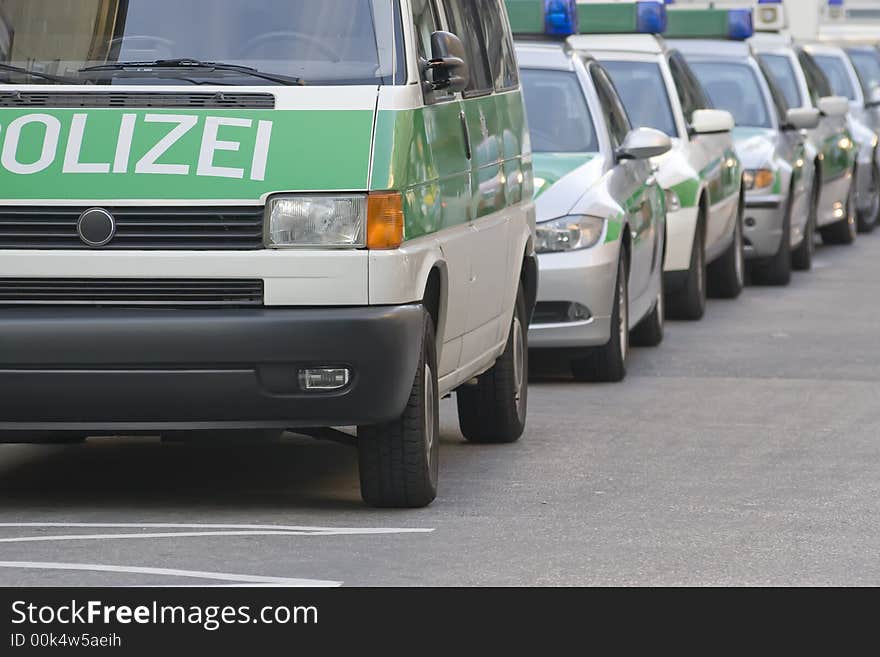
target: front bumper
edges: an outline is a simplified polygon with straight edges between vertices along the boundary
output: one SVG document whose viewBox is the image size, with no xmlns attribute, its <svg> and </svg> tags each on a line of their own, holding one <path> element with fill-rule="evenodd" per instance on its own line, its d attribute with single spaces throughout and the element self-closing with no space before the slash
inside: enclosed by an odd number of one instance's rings
<svg viewBox="0 0 880 657">
<path fill-rule="evenodd" d="M 785 197 L 781 195 L 764 195 L 759 197 L 753 197 L 747 196 L 744 219 L 745 256 L 749 259 L 771 257 L 777 254 L 781 245 L 786 210 L 785 203 Z"/>
<path fill-rule="evenodd" d="M 392 419 L 404 410 L 415 377 L 423 333 L 424 311 L 419 304 L 387 307 L 241 309 L 237 310 L 140 310 L 99 308 L 3 309 L 0 318 L 0 429 L 14 431 L 138 431 L 174 429 L 323 427 L 374 424 Z M 297 381 L 299 368 L 343 365 L 353 372 L 351 383 L 344 390 L 326 393 L 302 392 Z"/>
<path fill-rule="evenodd" d="M 611 316 L 615 291 L 619 258 L 619 243 L 613 242 L 583 250 L 561 253 L 542 254 L 538 256 L 540 274 L 538 304 L 560 302 L 580 304 L 589 309 L 591 317 L 587 321 L 547 323 L 532 323 L 529 332 L 529 346 L 533 348 L 571 348 L 607 345 L 610 338 Z"/>
</svg>

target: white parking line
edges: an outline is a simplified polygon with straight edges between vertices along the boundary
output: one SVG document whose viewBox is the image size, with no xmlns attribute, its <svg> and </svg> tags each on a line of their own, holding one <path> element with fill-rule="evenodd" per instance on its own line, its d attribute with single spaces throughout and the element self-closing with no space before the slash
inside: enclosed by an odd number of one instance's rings
<svg viewBox="0 0 880 657">
<path fill-rule="evenodd" d="M 73 523 L 47 522 L 45 523 L 0 523 L 0 528 L 54 528 L 77 529 L 81 528 L 90 529 L 178 529 L 201 530 L 262 531 L 290 533 L 296 535 L 356 535 L 387 534 L 428 533 L 434 532 L 434 528 L 356 528 L 272 525 L 189 523 Z"/>
<path fill-rule="evenodd" d="M 251 575 L 159 568 L 128 566 L 119 566 L 100 564 L 90 564 L 43 562 L 26 562 L 0 561 L 0 568 L 71 571 L 84 571 L 150 575 L 166 577 L 177 577 L 227 582 L 234 586 L 249 586 L 258 585 L 266 587 L 334 587 L 341 586 L 342 582 L 333 581 Z"/>
<path fill-rule="evenodd" d="M 120 533 L 31 536 L 0 538 L 0 544 L 19 543 L 95 540 L 155 539 L 178 538 L 215 537 L 279 536 L 320 536 L 357 535 L 357 533 L 349 531 L 343 532 L 306 532 L 284 531 L 255 531 L 251 530 L 235 531 L 203 531 L 199 532 L 187 531 L 147 533 Z M 376 535 L 381 532 L 363 532 L 363 534 Z M 392 533 L 386 531 L 380 534 L 386 534 Z"/>
</svg>

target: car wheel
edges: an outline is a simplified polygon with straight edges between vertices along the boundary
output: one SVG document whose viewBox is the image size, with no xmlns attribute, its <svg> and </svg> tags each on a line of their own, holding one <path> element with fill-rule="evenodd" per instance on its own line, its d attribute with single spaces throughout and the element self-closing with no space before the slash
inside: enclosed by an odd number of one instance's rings
<svg viewBox="0 0 880 657">
<path fill-rule="evenodd" d="M 611 321 L 611 335 L 608 343 L 601 347 L 590 349 L 584 357 L 571 361 L 571 368 L 574 379 L 579 382 L 606 382 L 610 383 L 622 381 L 626 375 L 626 364 L 629 348 L 629 315 L 628 272 L 623 252 L 620 255 Z"/>
<path fill-rule="evenodd" d="M 866 209 L 858 213 L 858 232 L 863 233 L 871 233 L 875 229 L 880 218 L 880 168 L 876 163 L 872 167 L 871 181 L 869 188 L 869 193 L 871 200 L 870 206 Z"/>
<path fill-rule="evenodd" d="M 656 347 L 660 345 L 664 339 L 665 321 L 665 297 L 663 287 L 662 277 L 661 275 L 660 289 L 653 309 L 636 327 L 631 333 L 630 339 L 633 346 L 646 347 Z"/>
<path fill-rule="evenodd" d="M 810 198 L 811 198 L 807 222 L 804 233 L 803 241 L 792 253 L 792 268 L 798 271 L 809 271 L 812 267 L 812 260 L 815 249 L 815 238 L 817 218 L 817 211 L 819 199 L 819 188 L 815 183 Z"/>
<path fill-rule="evenodd" d="M 752 270 L 752 278 L 754 283 L 763 285 L 780 286 L 790 285 L 792 265 L 791 238 L 791 220 L 793 208 L 793 197 L 789 197 L 787 204 L 786 212 L 783 222 L 782 234 L 779 249 L 775 255 L 755 263 Z"/>
<path fill-rule="evenodd" d="M 463 386 L 456 392 L 460 428 L 464 436 L 469 442 L 487 444 L 513 443 L 523 435 L 527 415 L 528 393 L 528 333 L 527 314 L 524 294 L 521 288 L 517 296 L 516 310 L 513 317 L 505 350 L 492 368 L 478 378 L 475 384 Z"/>
<path fill-rule="evenodd" d="M 702 319 L 705 313 L 707 294 L 705 254 L 704 243 L 702 235 L 702 221 L 699 221 L 695 231 L 691 254 L 691 259 L 686 279 L 682 288 L 666 294 L 666 306 L 667 318 L 694 321 Z"/>
<path fill-rule="evenodd" d="M 848 245 L 853 243 L 857 237 L 857 224 L 855 204 L 855 185 L 853 185 L 849 192 L 846 203 L 846 212 L 847 216 L 841 220 L 821 229 L 821 235 L 824 243 L 829 244 Z"/>
<path fill-rule="evenodd" d="M 732 299 L 739 297 L 744 287 L 745 279 L 745 264 L 743 226 L 744 205 L 741 199 L 736 220 L 732 242 L 721 258 L 711 264 L 708 269 L 709 292 L 711 296 L 719 298 Z"/>
<path fill-rule="evenodd" d="M 418 508 L 428 506 L 436 498 L 439 472 L 439 413 L 435 335 L 434 326 L 429 314 L 425 311 L 423 334 L 420 359 L 408 402 L 402 414 L 394 420 L 378 425 L 359 427 L 357 438 L 359 453 L 360 485 L 363 499 L 369 506 L 391 508 Z"/>
</svg>

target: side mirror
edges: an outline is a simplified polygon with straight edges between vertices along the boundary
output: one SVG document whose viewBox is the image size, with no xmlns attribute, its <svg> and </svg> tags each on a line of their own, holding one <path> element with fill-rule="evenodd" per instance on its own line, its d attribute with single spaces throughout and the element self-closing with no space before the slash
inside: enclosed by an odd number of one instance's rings
<svg viewBox="0 0 880 657">
<path fill-rule="evenodd" d="M 867 101 L 866 102 L 866 108 L 873 108 L 880 107 L 880 86 L 876 86 L 872 88 Z"/>
<path fill-rule="evenodd" d="M 424 71 L 425 83 L 430 91 L 448 90 L 454 93 L 460 92 L 467 88 L 470 80 L 470 73 L 463 44 L 457 36 L 451 33 L 443 31 L 436 31 L 431 36 L 432 59 L 424 64 Z"/>
<path fill-rule="evenodd" d="M 721 110 L 710 109 L 706 110 L 698 110 L 693 113 L 690 127 L 693 134 L 713 134 L 729 132 L 733 130 L 735 126 L 735 120 L 731 113 Z"/>
<path fill-rule="evenodd" d="M 617 152 L 617 158 L 621 160 L 645 160 L 665 154 L 672 149 L 671 139 L 663 132 L 650 128 L 638 128 L 630 132 Z"/>
<path fill-rule="evenodd" d="M 849 100 L 847 98 L 838 96 L 821 97 L 818 102 L 818 108 L 822 115 L 829 117 L 835 117 L 837 118 L 846 116 L 850 110 Z"/>
<path fill-rule="evenodd" d="M 821 114 L 819 110 L 811 108 L 793 108 L 788 110 L 785 120 L 785 128 L 796 130 L 811 130 L 817 128 L 820 122 Z"/>
</svg>

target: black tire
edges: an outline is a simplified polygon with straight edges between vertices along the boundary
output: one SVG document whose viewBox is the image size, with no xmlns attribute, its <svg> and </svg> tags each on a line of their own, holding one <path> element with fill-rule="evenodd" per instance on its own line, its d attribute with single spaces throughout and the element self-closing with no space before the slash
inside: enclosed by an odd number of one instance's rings
<svg viewBox="0 0 880 657">
<path fill-rule="evenodd" d="M 665 296 L 663 286 L 663 280 L 661 275 L 660 291 L 653 309 L 633 330 L 630 337 L 632 346 L 645 347 L 657 347 L 663 342 L 665 330 Z"/>
<path fill-rule="evenodd" d="M 779 248 L 775 255 L 754 263 L 752 270 L 752 281 L 756 284 L 774 286 L 787 286 L 791 283 L 792 263 L 791 238 L 791 223 L 794 199 L 790 196 L 788 200 L 783 225 L 782 235 Z"/>
<path fill-rule="evenodd" d="M 823 242 L 830 245 L 849 245 L 855 242 L 857 235 L 857 223 L 855 207 L 855 184 L 854 181 L 847 198 L 847 217 L 826 227 L 820 229 Z"/>
<path fill-rule="evenodd" d="M 528 330 L 527 313 L 524 293 L 520 288 L 505 350 L 490 370 L 480 376 L 475 384 L 463 386 L 456 392 L 460 430 L 469 442 L 481 444 L 515 443 L 523 434 L 527 415 L 528 397 Z"/>
<path fill-rule="evenodd" d="M 880 168 L 876 163 L 872 165 L 872 177 L 869 192 L 872 198 L 872 203 L 870 207 L 864 211 L 858 211 L 858 232 L 866 234 L 872 233 L 880 220 Z"/>
<path fill-rule="evenodd" d="M 812 269 L 812 261 L 815 248 L 815 238 L 819 197 L 819 187 L 815 182 L 810 198 L 811 199 L 808 211 L 808 217 L 803 240 L 799 246 L 791 252 L 792 269 L 799 271 L 808 271 Z"/>
<path fill-rule="evenodd" d="M 589 349 L 584 357 L 571 361 L 571 369 L 574 379 L 579 382 L 597 382 L 614 383 L 622 381 L 626 376 L 626 363 L 629 347 L 628 319 L 629 315 L 628 284 L 628 273 L 624 253 L 621 252 L 615 289 L 614 302 L 611 319 L 611 334 L 609 342 L 601 347 Z"/>
<path fill-rule="evenodd" d="M 439 413 L 435 335 L 434 326 L 429 314 L 425 311 L 421 355 L 408 403 L 400 417 L 384 424 L 359 427 L 357 440 L 359 452 L 360 486 L 364 502 L 370 506 L 384 508 L 420 508 L 428 505 L 436 498 L 439 469 Z"/>
<path fill-rule="evenodd" d="M 745 265 L 743 228 L 744 210 L 744 199 L 740 198 L 732 242 L 722 256 L 708 266 L 708 287 L 709 295 L 716 298 L 735 299 L 739 297 L 745 285 Z"/>
<path fill-rule="evenodd" d="M 690 264 L 686 279 L 683 286 L 675 291 L 666 293 L 666 316 L 671 319 L 697 321 L 704 317 L 707 300 L 707 273 L 705 261 L 705 251 L 703 235 L 703 221 L 702 212 L 695 231 Z"/>
</svg>

